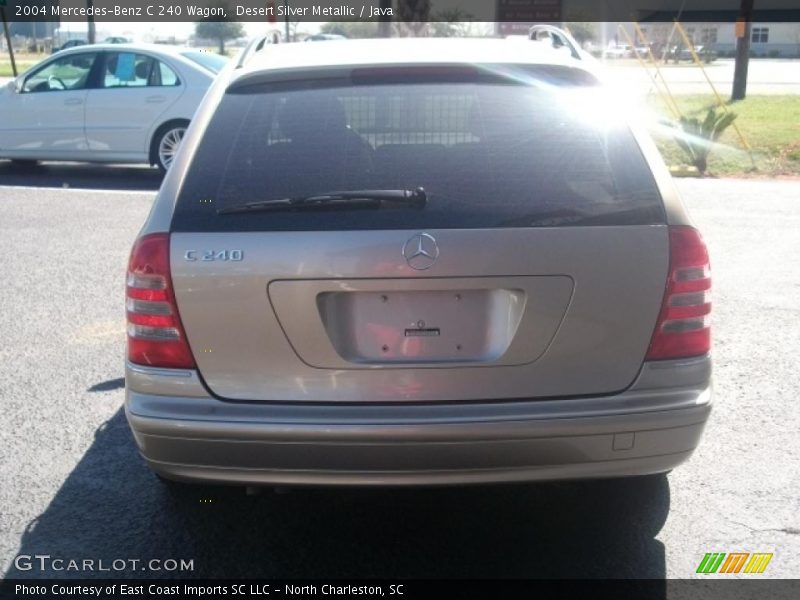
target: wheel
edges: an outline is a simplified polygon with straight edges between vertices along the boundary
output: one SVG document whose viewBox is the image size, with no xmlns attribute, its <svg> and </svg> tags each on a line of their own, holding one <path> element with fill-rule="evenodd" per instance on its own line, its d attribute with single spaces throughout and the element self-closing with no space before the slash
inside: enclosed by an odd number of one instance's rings
<svg viewBox="0 0 800 600">
<path fill-rule="evenodd" d="M 162 172 L 166 172 L 172 163 L 187 129 L 188 124 L 176 122 L 163 128 L 156 137 L 155 142 L 155 163 Z"/>
</svg>

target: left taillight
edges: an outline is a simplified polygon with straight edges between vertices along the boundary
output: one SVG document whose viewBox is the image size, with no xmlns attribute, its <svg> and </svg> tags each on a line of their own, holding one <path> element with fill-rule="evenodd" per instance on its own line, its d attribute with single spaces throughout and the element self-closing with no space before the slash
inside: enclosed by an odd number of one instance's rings
<svg viewBox="0 0 800 600">
<path fill-rule="evenodd" d="M 169 255 L 169 233 L 156 233 L 141 237 L 134 243 L 129 262 L 126 286 L 127 340 L 127 357 L 130 362 L 149 366 L 167 368 L 195 368 L 195 363 L 179 315 L 171 279 Z"/>
</svg>

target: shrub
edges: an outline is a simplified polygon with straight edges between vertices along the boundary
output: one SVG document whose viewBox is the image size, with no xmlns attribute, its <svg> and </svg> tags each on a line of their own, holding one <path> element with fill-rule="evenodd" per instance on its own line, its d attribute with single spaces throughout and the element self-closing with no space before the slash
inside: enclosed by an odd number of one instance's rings
<svg viewBox="0 0 800 600">
<path fill-rule="evenodd" d="M 736 117 L 735 113 L 727 112 L 717 113 L 717 109 L 711 106 L 702 120 L 697 117 L 681 117 L 678 126 L 681 132 L 675 135 L 675 141 L 685 153 L 690 163 L 696 167 L 701 174 L 706 172 L 708 164 L 708 157 L 714 145 L 725 130 L 732 124 Z"/>
</svg>

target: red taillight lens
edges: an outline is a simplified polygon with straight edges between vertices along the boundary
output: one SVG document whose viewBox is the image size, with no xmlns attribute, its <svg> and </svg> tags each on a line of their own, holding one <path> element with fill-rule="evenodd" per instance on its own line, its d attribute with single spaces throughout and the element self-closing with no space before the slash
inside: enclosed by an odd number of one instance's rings
<svg viewBox="0 0 800 600">
<path fill-rule="evenodd" d="M 195 364 L 179 316 L 171 281 L 169 258 L 169 235 L 164 232 L 145 236 L 137 240 L 131 252 L 127 276 L 126 301 L 128 344 L 128 360 L 133 363 L 166 368 L 194 368 Z"/>
<path fill-rule="evenodd" d="M 670 268 L 663 303 L 647 356 L 645 360 L 659 360 L 681 358 L 703 355 L 709 352 L 711 344 L 709 317 L 711 309 L 710 289 L 711 285 L 709 258 L 706 246 L 697 230 L 687 226 L 674 226 L 669 228 L 670 258 Z"/>
</svg>

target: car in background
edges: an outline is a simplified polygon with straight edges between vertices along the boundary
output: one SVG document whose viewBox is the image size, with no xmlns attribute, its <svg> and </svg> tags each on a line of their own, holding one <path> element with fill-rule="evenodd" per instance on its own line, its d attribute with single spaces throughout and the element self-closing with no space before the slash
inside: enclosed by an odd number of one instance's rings
<svg viewBox="0 0 800 600">
<path fill-rule="evenodd" d="M 156 473 L 169 480 L 250 485 L 434 485 L 632 476 L 666 472 L 687 459 L 696 447 L 711 409 L 710 278 L 707 248 L 682 205 L 668 170 L 646 130 L 604 89 L 594 62 L 539 41 L 416 38 L 270 46 L 245 50 L 234 69 L 225 69 L 208 93 L 131 251 L 126 281 L 126 415 L 141 454 Z"/>
<path fill-rule="evenodd" d="M 89 41 L 78 39 L 72 39 L 67 41 L 62 45 L 57 47 L 53 47 L 52 53 L 56 53 L 65 50 L 81 46 L 88 45 Z"/>
<path fill-rule="evenodd" d="M 38 161 L 79 161 L 117 163 L 150 163 L 164 170 L 168 169 L 198 105 L 217 74 L 227 63 L 227 58 L 189 48 L 135 44 L 96 44 L 64 50 L 41 62 L 0 89 L 0 158 L 12 159 L 19 165 L 31 165 Z"/>
<path fill-rule="evenodd" d="M 668 54 L 668 59 L 673 60 L 676 62 L 687 61 L 693 61 L 694 58 L 690 49 L 682 46 L 673 46 Z M 705 63 L 709 63 L 715 60 L 718 56 L 716 52 L 712 49 L 702 45 L 698 45 L 694 49 L 698 57 Z"/>
<path fill-rule="evenodd" d="M 603 50 L 603 57 L 609 59 L 616 59 L 629 58 L 634 56 L 633 52 L 634 52 L 630 45 L 624 44 L 616 44 L 618 45 L 611 44 Z"/>
<path fill-rule="evenodd" d="M 333 34 L 320 33 L 316 34 L 312 34 L 305 38 L 305 42 L 332 41 L 339 41 L 349 39 L 345 36 L 340 34 Z"/>
<path fill-rule="evenodd" d="M 133 41 L 125 37 L 117 36 L 112 36 L 104 39 L 102 43 L 111 44 L 127 44 Z"/>
</svg>

